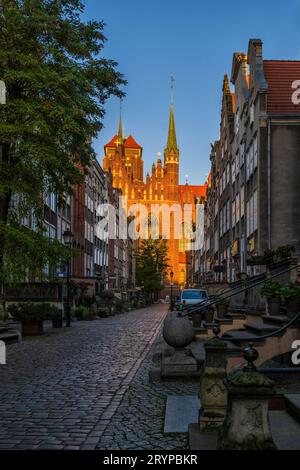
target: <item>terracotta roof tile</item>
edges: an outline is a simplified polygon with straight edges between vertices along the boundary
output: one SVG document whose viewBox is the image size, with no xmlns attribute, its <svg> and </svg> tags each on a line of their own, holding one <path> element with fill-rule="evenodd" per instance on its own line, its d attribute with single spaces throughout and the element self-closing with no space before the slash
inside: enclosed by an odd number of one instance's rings
<svg viewBox="0 0 300 470">
<path fill-rule="evenodd" d="M 278 61 L 264 60 L 264 73 L 268 84 L 267 99 L 267 111 L 269 115 L 275 115 L 286 114 L 291 115 L 300 114 L 300 105 L 293 104 L 292 100 L 292 96 L 295 90 L 292 87 L 293 82 L 300 79 L 300 61 Z"/>
<path fill-rule="evenodd" d="M 113 138 L 106 144 L 105 145 L 104 147 L 115 147 L 116 145 L 115 143 L 118 137 L 116 133 Z"/>
<path fill-rule="evenodd" d="M 131 148 L 142 149 L 142 148 L 135 140 L 130 134 L 125 140 L 124 143 L 124 147 L 129 148 Z"/>
<path fill-rule="evenodd" d="M 142 147 L 136 142 L 134 138 L 131 135 L 124 139 L 124 147 L 127 148 L 142 149 Z M 113 138 L 104 146 L 107 147 L 114 147 L 116 146 L 116 142 L 118 138 L 118 136 L 116 133 Z"/>
</svg>

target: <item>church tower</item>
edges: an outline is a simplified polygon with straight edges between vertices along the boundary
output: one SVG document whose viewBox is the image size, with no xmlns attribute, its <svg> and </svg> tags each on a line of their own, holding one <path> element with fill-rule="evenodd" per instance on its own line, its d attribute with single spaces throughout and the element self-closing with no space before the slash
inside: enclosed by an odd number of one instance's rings
<svg viewBox="0 0 300 470">
<path fill-rule="evenodd" d="M 171 78 L 171 104 L 169 122 L 168 136 L 167 143 L 164 153 L 165 182 L 165 195 L 164 199 L 172 201 L 178 201 L 179 170 L 179 150 L 177 144 L 175 125 L 174 111 L 173 92 L 173 88 L 174 80 L 175 79 Z"/>
</svg>

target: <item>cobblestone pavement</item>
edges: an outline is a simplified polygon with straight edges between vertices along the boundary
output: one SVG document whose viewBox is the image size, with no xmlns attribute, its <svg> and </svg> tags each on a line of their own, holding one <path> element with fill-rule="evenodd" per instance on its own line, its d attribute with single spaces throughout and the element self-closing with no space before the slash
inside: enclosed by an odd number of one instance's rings
<svg viewBox="0 0 300 470">
<path fill-rule="evenodd" d="M 199 388 L 198 380 L 190 382 L 165 381 L 163 382 L 149 382 L 148 377 L 149 371 L 153 366 L 152 357 L 155 352 L 162 351 L 165 346 L 160 334 L 150 351 L 150 352 L 133 379 L 120 405 L 106 429 L 96 449 L 114 450 L 123 449 L 134 450 L 138 449 L 157 450 L 181 450 L 187 448 L 187 434 L 163 434 L 166 401 L 168 395 L 197 395 Z"/>
<path fill-rule="evenodd" d="M 182 449 L 186 444 L 186 435 L 163 435 L 163 429 L 165 402 L 168 394 L 196 394 L 197 384 L 184 385 L 174 382 L 165 384 L 148 382 L 148 371 L 151 366 L 152 353 L 160 340 L 161 325 L 166 313 L 166 305 L 156 305 L 151 307 L 96 321 L 74 323 L 71 329 L 52 330 L 40 337 L 25 339 L 23 343 L 7 346 L 7 366 L 0 366 L 0 449 L 152 449 Z"/>
</svg>

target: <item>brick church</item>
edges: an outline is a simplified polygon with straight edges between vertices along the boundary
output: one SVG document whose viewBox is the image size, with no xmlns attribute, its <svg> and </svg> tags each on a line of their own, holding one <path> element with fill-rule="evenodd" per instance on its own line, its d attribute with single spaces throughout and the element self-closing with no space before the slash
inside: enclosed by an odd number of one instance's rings
<svg viewBox="0 0 300 470">
<path fill-rule="evenodd" d="M 144 163 L 142 157 L 143 149 L 130 134 L 127 138 L 123 136 L 121 116 L 119 123 L 118 133 L 104 147 L 105 155 L 103 159 L 103 169 L 113 174 L 113 187 L 121 189 L 123 195 L 128 197 L 128 205 L 139 203 L 145 205 L 150 209 L 151 204 L 172 206 L 179 203 L 182 208 L 184 204 L 191 204 L 193 221 L 195 221 L 195 199 L 199 200 L 206 195 L 206 185 L 179 185 L 179 149 L 177 145 L 173 99 L 171 103 L 167 143 L 164 153 L 164 163 L 158 154 L 157 162 L 152 165 L 151 176 L 148 172 L 144 181 Z M 174 217 L 171 213 L 170 223 L 171 227 L 171 237 L 168 241 L 169 257 L 169 272 L 174 271 L 174 284 L 182 288 L 188 283 L 190 258 L 189 245 L 182 234 L 182 239 L 174 239 Z M 171 279 L 166 279 L 165 284 L 169 283 Z"/>
</svg>

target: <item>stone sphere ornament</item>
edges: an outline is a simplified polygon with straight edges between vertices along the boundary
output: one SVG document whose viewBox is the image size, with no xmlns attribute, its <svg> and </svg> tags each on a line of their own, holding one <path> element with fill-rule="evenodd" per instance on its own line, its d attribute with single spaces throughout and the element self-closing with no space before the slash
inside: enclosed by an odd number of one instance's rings
<svg viewBox="0 0 300 470">
<path fill-rule="evenodd" d="M 193 340 L 194 336 L 194 329 L 192 324 L 188 317 L 179 316 L 177 312 L 169 312 L 164 322 L 163 333 L 164 339 L 168 345 L 176 349 L 182 349 L 190 345 Z"/>
</svg>

